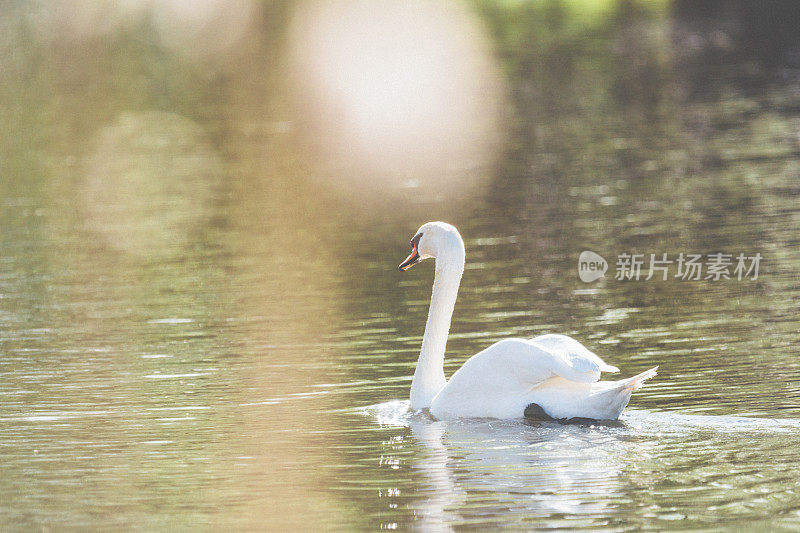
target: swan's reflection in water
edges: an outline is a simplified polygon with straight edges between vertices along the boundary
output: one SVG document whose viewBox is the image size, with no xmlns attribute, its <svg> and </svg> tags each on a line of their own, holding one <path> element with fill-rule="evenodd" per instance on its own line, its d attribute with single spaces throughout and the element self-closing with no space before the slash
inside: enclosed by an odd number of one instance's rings
<svg viewBox="0 0 800 533">
<path fill-rule="evenodd" d="M 482 420 L 441 422 L 426 420 L 420 415 L 411 415 L 409 425 L 413 436 L 428 449 L 428 458 L 420 460 L 415 466 L 430 479 L 431 492 L 420 506 L 426 525 L 452 523 L 456 509 L 466 509 L 458 518 L 466 519 L 472 506 L 477 513 L 483 505 L 480 497 L 467 499 L 467 495 L 489 494 L 492 500 L 505 493 L 510 496 L 503 505 L 510 513 L 519 516 L 561 513 L 572 515 L 595 515 L 602 512 L 620 489 L 619 478 L 625 465 L 634 457 L 631 443 L 606 434 L 603 427 L 566 426 L 515 421 Z"/>
<path fill-rule="evenodd" d="M 675 488 L 683 486 L 683 496 L 707 501 L 711 509 L 741 504 L 741 490 L 753 481 L 737 465 L 737 458 L 726 453 L 731 443 L 747 441 L 751 452 L 774 447 L 776 439 L 796 439 L 800 421 L 693 415 L 666 412 L 626 411 L 619 423 L 569 424 L 515 420 L 476 420 L 436 421 L 422 413 L 410 413 L 407 402 L 390 402 L 368 408 L 382 426 L 408 427 L 420 451 L 412 454 L 411 468 L 422 474 L 425 484 L 414 506 L 418 525 L 426 531 L 446 531 L 459 524 L 512 525 L 536 529 L 538 520 L 545 520 L 551 527 L 580 527 L 612 522 L 622 508 L 637 508 L 641 519 L 668 520 L 679 518 L 675 513 Z M 679 459 L 675 449 L 691 446 L 695 453 Z M 761 472 L 762 480 L 770 479 L 772 472 Z"/>
<path fill-rule="evenodd" d="M 430 488 L 426 498 L 420 502 L 418 507 L 420 528 L 426 531 L 447 531 L 451 529 L 446 525 L 460 520 L 456 510 L 465 502 L 466 494 L 457 483 L 452 470 L 451 454 L 444 442 L 446 427 L 446 422 L 423 420 L 412 417 L 410 424 L 412 434 L 426 449 L 426 453 L 414 465 L 428 480 Z"/>
</svg>

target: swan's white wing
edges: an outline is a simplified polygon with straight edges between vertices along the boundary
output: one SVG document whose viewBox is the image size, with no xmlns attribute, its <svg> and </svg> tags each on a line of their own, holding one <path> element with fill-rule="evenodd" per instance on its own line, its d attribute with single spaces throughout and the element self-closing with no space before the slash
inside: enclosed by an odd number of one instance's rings
<svg viewBox="0 0 800 533">
<path fill-rule="evenodd" d="M 505 339 L 494 344 L 471 358 L 455 373 L 432 401 L 431 412 L 437 419 L 468 417 L 514 418 L 524 416 L 526 408 L 535 403 L 550 416 L 556 418 L 583 417 L 597 419 L 615 419 L 627 403 L 633 390 L 645 379 L 654 375 L 654 371 L 649 371 L 628 380 L 598 383 L 602 371 L 617 371 L 575 340 L 562 335 L 547 335 L 531 339 Z"/>
<path fill-rule="evenodd" d="M 619 372 L 618 368 L 607 364 L 598 356 L 592 352 L 576 340 L 568 336 L 559 334 L 546 334 L 531 339 L 531 341 L 546 348 L 559 357 L 563 358 L 570 367 L 580 372 L 597 372 L 599 377 L 599 372 Z"/>
<path fill-rule="evenodd" d="M 591 385 L 599 380 L 601 372 L 607 366 L 596 356 L 574 341 L 577 346 L 588 352 L 588 356 L 578 350 L 570 343 L 566 343 L 561 339 L 549 339 L 545 335 L 545 342 L 515 338 L 501 340 L 467 360 L 461 368 L 456 371 L 432 402 L 431 411 L 436 418 L 443 419 L 464 416 L 506 418 L 522 416 L 532 392 L 555 379 L 559 379 L 561 384 L 575 389 L 561 395 L 568 400 L 584 397 Z"/>
<path fill-rule="evenodd" d="M 587 384 L 598 382 L 601 372 L 610 367 L 578 342 L 561 335 L 547 335 L 530 340 L 515 338 L 501 340 L 467 360 L 461 368 L 456 371 L 442 390 L 443 393 L 474 397 L 476 402 L 481 397 L 505 396 L 511 393 L 518 394 L 526 393 L 553 377 L 560 377 L 570 382 Z"/>
</svg>

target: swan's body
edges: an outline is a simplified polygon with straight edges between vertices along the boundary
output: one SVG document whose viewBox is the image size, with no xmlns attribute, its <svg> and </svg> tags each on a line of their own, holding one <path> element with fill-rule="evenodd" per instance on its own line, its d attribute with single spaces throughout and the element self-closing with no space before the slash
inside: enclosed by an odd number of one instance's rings
<svg viewBox="0 0 800 533">
<path fill-rule="evenodd" d="M 633 377 L 617 381 L 599 382 L 601 372 L 618 372 L 617 368 L 607 364 L 576 340 L 564 335 L 549 334 L 529 339 L 505 339 L 472 356 L 447 382 L 443 369 L 445 347 L 465 260 L 464 244 L 457 230 L 452 225 L 433 221 L 422 226 L 412 241 L 412 254 L 399 266 L 403 271 L 429 256 L 437 259 L 431 304 L 419 358 L 411 386 L 411 408 L 416 409 L 428 408 L 436 419 L 467 417 L 518 418 L 524 416 L 531 406 L 538 413 L 557 419 L 583 418 L 601 420 L 616 420 L 627 404 L 633 391 L 639 388 L 645 380 L 655 375 L 657 367 Z"/>
</svg>

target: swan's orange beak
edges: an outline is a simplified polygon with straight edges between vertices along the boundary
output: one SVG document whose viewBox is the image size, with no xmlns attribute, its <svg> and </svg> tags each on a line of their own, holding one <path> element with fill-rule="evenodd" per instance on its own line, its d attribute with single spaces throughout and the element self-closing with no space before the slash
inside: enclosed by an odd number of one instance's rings
<svg viewBox="0 0 800 533">
<path fill-rule="evenodd" d="M 398 266 L 399 270 L 404 271 L 410 268 L 416 264 L 420 262 L 420 254 L 419 254 L 416 246 L 413 246 L 411 254 Z"/>
</svg>

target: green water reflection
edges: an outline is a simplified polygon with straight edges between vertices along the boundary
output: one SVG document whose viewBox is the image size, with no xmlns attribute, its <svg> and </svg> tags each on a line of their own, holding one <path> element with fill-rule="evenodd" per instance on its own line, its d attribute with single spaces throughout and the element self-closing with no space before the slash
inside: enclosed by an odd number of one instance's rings
<svg viewBox="0 0 800 533">
<path fill-rule="evenodd" d="M 209 0 L 190 13 L 171 2 L 86 9 L 10 3 L 0 15 L 0 518 L 3 529 L 218 529 L 333 530 L 494 527 L 632 530 L 732 527 L 796 528 L 800 524 L 799 451 L 800 245 L 800 65 L 791 9 L 769 25 L 740 2 L 718 12 L 682 2 L 470 2 L 439 9 L 423 1 L 406 21 L 456 20 L 423 30 L 457 36 L 441 54 L 469 54 L 451 86 L 418 82 L 385 105 L 413 106 L 434 90 L 447 110 L 435 125 L 387 114 L 378 125 L 351 120 L 349 94 L 334 93 L 322 121 L 302 99 L 330 95 L 298 80 L 307 66 L 293 50 L 301 11 L 292 2 L 242 3 L 234 10 Z M 571 334 L 629 375 L 660 364 L 659 376 L 637 393 L 619 425 L 574 426 L 478 421 L 443 424 L 404 411 L 427 310 L 433 268 L 424 264 L 403 275 L 395 270 L 416 227 L 433 218 L 451 221 L 465 236 L 468 260 L 449 341 L 446 373 L 498 338 L 556 332 Z M 763 255 L 758 280 L 613 280 L 614 261 L 620 253 L 716 253 Z M 577 256 L 592 249 L 612 263 L 606 278 L 587 285 L 577 278 Z M 394 147 L 385 155 L 369 141 L 391 139 L 385 127 L 426 126 L 408 153 Z M 482 108 L 475 91 L 491 92 Z M 375 99 L 368 83 L 357 94 Z M 463 109 L 471 124 L 456 123 Z"/>
</svg>

